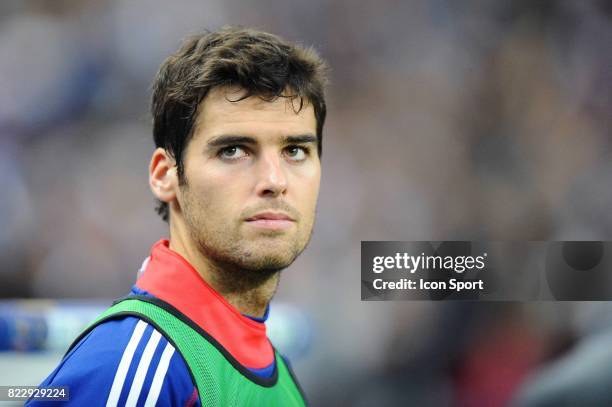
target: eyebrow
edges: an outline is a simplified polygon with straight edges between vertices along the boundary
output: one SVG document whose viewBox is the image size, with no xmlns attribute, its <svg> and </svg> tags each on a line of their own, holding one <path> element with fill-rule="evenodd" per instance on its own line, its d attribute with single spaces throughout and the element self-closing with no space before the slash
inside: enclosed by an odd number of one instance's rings
<svg viewBox="0 0 612 407">
<path fill-rule="evenodd" d="M 207 147 L 211 148 L 223 146 L 227 146 L 237 144 L 257 144 L 257 140 L 254 138 L 249 136 L 229 135 L 221 135 L 211 139 L 207 143 Z M 318 141 L 317 136 L 310 134 L 304 134 L 300 135 L 283 136 L 282 140 L 282 144 L 294 144 L 317 143 Z"/>
<path fill-rule="evenodd" d="M 227 135 L 222 135 L 213 138 L 207 142 L 207 147 L 215 147 L 231 145 L 236 144 L 256 144 L 256 140 L 252 137 L 247 136 Z"/>
<path fill-rule="evenodd" d="M 315 136 L 311 134 L 302 134 L 304 135 L 286 136 L 282 139 L 285 144 L 290 144 L 294 143 L 298 144 L 311 143 L 317 143 L 319 139 Z"/>
</svg>

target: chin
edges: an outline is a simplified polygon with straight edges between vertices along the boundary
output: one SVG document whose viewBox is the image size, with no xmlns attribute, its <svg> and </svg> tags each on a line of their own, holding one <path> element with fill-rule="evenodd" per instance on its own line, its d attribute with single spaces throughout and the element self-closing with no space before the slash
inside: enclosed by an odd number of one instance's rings
<svg viewBox="0 0 612 407">
<path fill-rule="evenodd" d="M 284 269 L 288 267 L 294 260 L 287 261 L 286 259 L 272 258 L 267 257 L 265 258 L 261 258 L 255 259 L 248 261 L 244 261 L 239 264 L 239 267 L 245 270 L 256 272 L 260 271 L 273 272 L 279 271 Z"/>
<path fill-rule="evenodd" d="M 290 250 L 289 248 L 280 248 L 274 245 L 268 245 L 263 248 L 248 250 L 249 254 L 241 258 L 244 267 L 251 270 L 262 269 L 268 270 L 283 269 L 291 265 L 297 256 L 294 250 Z"/>
</svg>

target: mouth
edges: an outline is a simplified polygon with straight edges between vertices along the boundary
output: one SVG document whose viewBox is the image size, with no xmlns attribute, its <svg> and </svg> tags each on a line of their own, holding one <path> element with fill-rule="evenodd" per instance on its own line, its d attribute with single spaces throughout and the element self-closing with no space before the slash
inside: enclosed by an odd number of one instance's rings
<svg viewBox="0 0 612 407">
<path fill-rule="evenodd" d="M 284 230 L 290 228 L 296 221 L 288 215 L 284 213 L 274 212 L 263 212 L 255 215 L 251 217 L 246 219 L 245 222 L 250 225 L 258 228 L 272 230 Z"/>
</svg>

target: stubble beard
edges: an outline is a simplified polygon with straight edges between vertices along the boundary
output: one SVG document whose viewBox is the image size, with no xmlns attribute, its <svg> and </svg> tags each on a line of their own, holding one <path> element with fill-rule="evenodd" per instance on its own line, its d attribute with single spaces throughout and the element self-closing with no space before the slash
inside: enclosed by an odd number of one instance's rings
<svg viewBox="0 0 612 407">
<path fill-rule="evenodd" d="M 261 286 L 273 279 L 278 280 L 279 272 L 291 265 L 307 246 L 312 236 L 313 228 L 311 223 L 307 237 L 303 238 L 301 233 L 297 233 L 291 244 L 284 246 L 272 254 L 259 255 L 258 251 L 269 250 L 273 242 L 268 243 L 265 238 L 260 238 L 260 242 L 249 242 L 240 233 L 241 224 L 236 224 L 231 221 L 225 223 L 211 224 L 205 220 L 205 216 L 215 217 L 220 215 L 212 213 L 206 202 L 192 196 L 187 185 L 183 184 L 184 199 L 182 211 L 185 222 L 194 243 L 213 269 L 216 283 L 234 292 L 245 292 L 255 287 Z"/>
</svg>

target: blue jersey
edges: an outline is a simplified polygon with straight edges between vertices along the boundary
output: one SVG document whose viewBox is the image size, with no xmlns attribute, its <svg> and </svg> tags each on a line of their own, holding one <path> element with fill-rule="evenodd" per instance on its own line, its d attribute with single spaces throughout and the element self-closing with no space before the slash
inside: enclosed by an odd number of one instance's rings
<svg viewBox="0 0 612 407">
<path fill-rule="evenodd" d="M 26 406 L 74 405 L 91 406 L 103 405 L 110 406 L 200 406 L 199 397 L 183 358 L 165 338 L 152 326 L 132 315 L 121 319 L 108 321 L 99 325 L 81 340 L 66 356 L 55 370 L 42 382 L 41 386 L 69 386 L 70 402 L 29 401 Z"/>
</svg>

